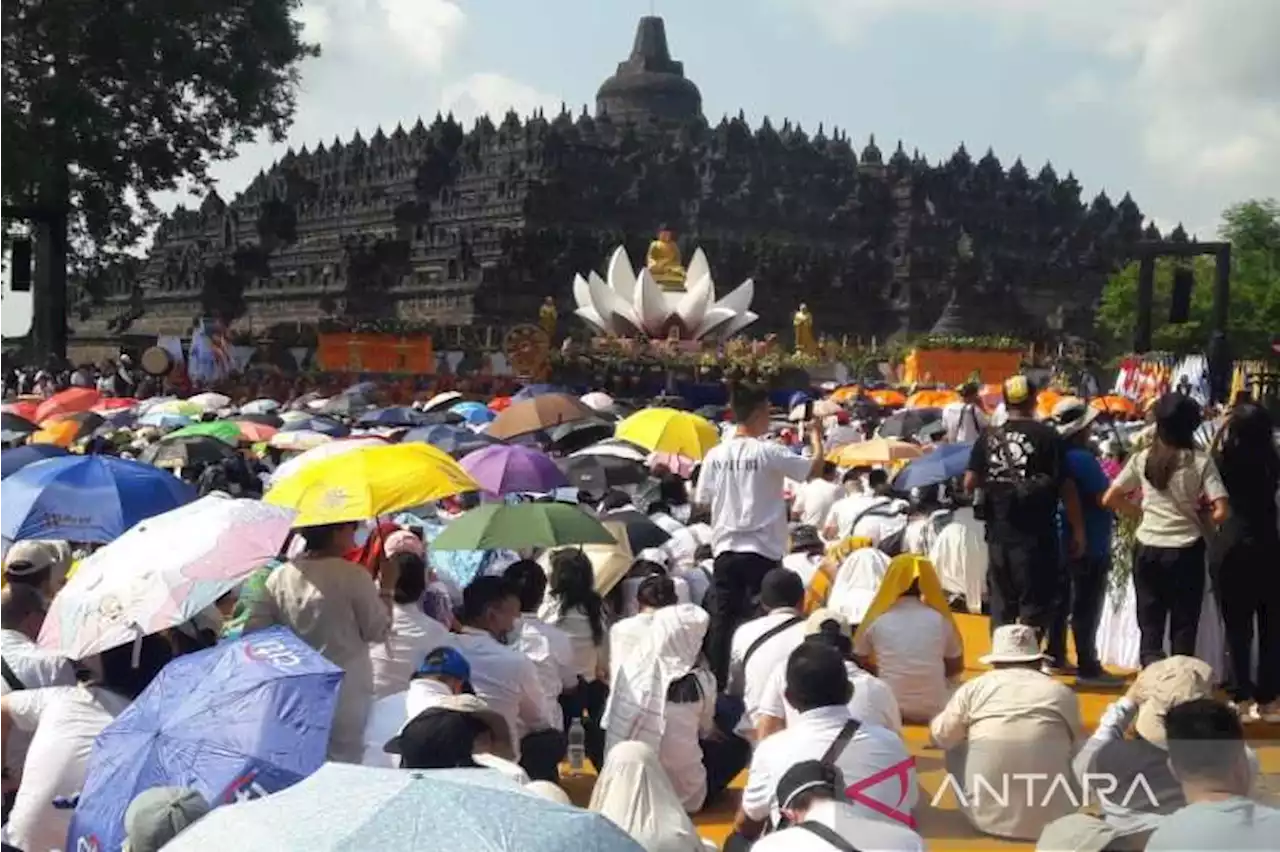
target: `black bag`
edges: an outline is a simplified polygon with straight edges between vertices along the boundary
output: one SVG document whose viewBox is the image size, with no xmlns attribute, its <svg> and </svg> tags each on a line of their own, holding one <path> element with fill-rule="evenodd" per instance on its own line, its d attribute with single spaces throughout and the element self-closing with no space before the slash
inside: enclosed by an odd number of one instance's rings
<svg viewBox="0 0 1280 852">
<path fill-rule="evenodd" d="M 819 837 L 841 852 L 860 852 L 860 850 L 834 830 L 826 825 L 812 820 L 808 820 L 799 824 L 795 827 L 805 830 Z"/>
<path fill-rule="evenodd" d="M 770 639 L 784 631 L 804 621 L 801 616 L 793 616 L 772 627 L 752 642 L 743 655 L 742 666 L 744 673 L 747 664 L 757 651 Z"/>
<path fill-rule="evenodd" d="M 1016 524 L 1032 518 L 1037 511 L 1046 511 L 1056 505 L 1058 496 L 1057 471 L 1027 475 L 1018 470 L 1010 448 L 1011 438 L 1003 427 L 991 427 L 991 434 L 995 440 L 988 443 L 1008 473 L 1009 479 L 986 477 L 982 497 L 983 508 L 982 520 L 1003 520 Z"/>
</svg>

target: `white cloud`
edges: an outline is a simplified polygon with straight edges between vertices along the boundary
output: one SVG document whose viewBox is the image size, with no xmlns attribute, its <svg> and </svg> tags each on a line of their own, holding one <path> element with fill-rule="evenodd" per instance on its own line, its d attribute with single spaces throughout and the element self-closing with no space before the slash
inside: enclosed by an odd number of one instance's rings
<svg viewBox="0 0 1280 852">
<path fill-rule="evenodd" d="M 379 0 L 391 40 L 410 59 L 434 71 L 440 71 L 460 36 L 466 23 L 464 12 L 456 3 L 445 0 Z"/>
<path fill-rule="evenodd" d="M 445 86 L 441 94 L 442 109 L 452 111 L 460 122 L 467 124 L 484 113 L 498 121 L 512 108 L 523 117 L 528 115 L 538 108 L 557 110 L 561 99 L 538 90 L 532 86 L 498 73 L 483 72 L 473 74 L 461 81 Z"/>
</svg>

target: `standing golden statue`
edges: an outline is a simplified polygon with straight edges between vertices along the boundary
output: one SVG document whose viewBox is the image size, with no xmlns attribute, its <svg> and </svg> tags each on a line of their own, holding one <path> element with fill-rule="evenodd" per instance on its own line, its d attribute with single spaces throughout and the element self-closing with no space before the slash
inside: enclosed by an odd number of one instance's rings
<svg viewBox="0 0 1280 852">
<path fill-rule="evenodd" d="M 793 318 L 793 324 L 795 335 L 795 352 L 810 355 L 818 355 L 818 348 L 814 332 L 814 324 L 813 317 L 805 303 L 801 303 Z"/>
<path fill-rule="evenodd" d="M 683 291 L 685 287 L 686 270 L 682 264 L 680 251 L 675 241 L 673 232 L 665 225 L 661 225 L 656 239 L 650 243 L 646 256 L 646 267 L 657 284 L 665 291 Z"/>
<path fill-rule="evenodd" d="M 539 310 L 539 324 L 543 330 L 551 340 L 555 340 L 558 318 L 558 313 L 552 296 L 546 296 Z"/>
</svg>

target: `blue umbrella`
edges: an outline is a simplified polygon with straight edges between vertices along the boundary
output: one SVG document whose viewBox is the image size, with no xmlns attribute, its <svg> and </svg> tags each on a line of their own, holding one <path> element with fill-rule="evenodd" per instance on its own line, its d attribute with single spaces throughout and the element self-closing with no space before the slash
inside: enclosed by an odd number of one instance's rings
<svg viewBox="0 0 1280 852">
<path fill-rule="evenodd" d="M 401 442 L 419 442 L 426 443 L 454 456 L 459 457 L 473 451 L 484 447 L 502 443 L 498 439 L 475 433 L 464 427 L 442 424 L 411 429 L 401 438 Z"/>
<path fill-rule="evenodd" d="M 557 394 L 576 395 L 570 390 L 562 386 L 552 384 L 538 383 L 526 385 L 522 388 L 512 397 L 513 401 L 519 401 L 533 398 L 541 395 L 550 394 Z"/>
<path fill-rule="evenodd" d="M 174 430 L 190 424 L 194 422 L 191 417 L 175 413 L 154 410 L 146 413 L 135 421 L 135 426 L 152 426 L 165 431 Z"/>
<path fill-rule="evenodd" d="M 376 383 L 371 381 L 361 381 L 350 386 L 342 392 L 343 395 L 354 396 L 369 396 L 375 393 L 378 387 Z"/>
<path fill-rule="evenodd" d="M 304 419 L 295 420 L 285 424 L 277 431 L 299 431 L 304 430 L 318 432 L 335 438 L 344 437 L 350 434 L 350 428 L 341 422 L 333 418 L 318 416 L 310 416 Z"/>
<path fill-rule="evenodd" d="M 492 771 L 476 769 L 407 770 L 329 763 L 301 783 L 268 799 L 244 802 L 217 809 L 191 825 L 164 847 L 169 852 L 193 852 L 224 848 L 308 852 L 366 849 L 382 852 L 490 852 L 519 849 L 523 852 L 643 852 L 643 848 L 608 818 L 593 811 L 547 801 Z"/>
<path fill-rule="evenodd" d="M 472 424 L 485 424 L 493 421 L 497 415 L 485 405 L 477 401 L 465 401 L 457 403 L 450 407 L 449 411 L 462 417 L 465 422 Z"/>
<path fill-rule="evenodd" d="M 414 426 L 423 425 L 425 421 L 424 414 L 410 407 L 391 407 L 371 411 L 364 414 L 357 420 L 357 425 L 362 427 L 381 426 L 393 427 L 402 426 Z"/>
<path fill-rule="evenodd" d="M 29 444 L 19 447 L 0 451 L 0 479 L 6 478 L 34 462 L 50 458 L 71 455 L 67 450 L 52 444 Z"/>
<path fill-rule="evenodd" d="M 110 542 L 140 521 L 183 505 L 195 499 L 196 490 L 166 471 L 147 464 L 100 455 L 82 456 L 70 455 L 33 462 L 0 482 L 0 534 L 12 540 L 33 539 L 61 539 L 83 542 Z"/>
<path fill-rule="evenodd" d="M 908 463 L 898 474 L 893 481 L 894 491 L 907 492 L 914 488 L 924 488 L 944 482 L 964 474 L 973 446 L 972 442 L 965 443 L 936 445 L 932 451 Z"/>
<path fill-rule="evenodd" d="M 153 786 L 185 786 L 194 788 L 213 806 L 284 790 L 319 769 L 324 762 L 342 671 L 284 627 L 272 627 L 171 661 L 137 699 L 95 739 L 87 774 L 68 836 L 67 848 L 119 849 L 125 837 L 124 812 L 136 794 Z"/>
</svg>

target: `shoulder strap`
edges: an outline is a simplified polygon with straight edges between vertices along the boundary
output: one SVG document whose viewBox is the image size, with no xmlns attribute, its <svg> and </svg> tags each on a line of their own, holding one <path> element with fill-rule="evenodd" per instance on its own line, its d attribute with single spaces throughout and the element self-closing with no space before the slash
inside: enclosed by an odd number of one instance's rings
<svg viewBox="0 0 1280 852">
<path fill-rule="evenodd" d="M 804 619 L 799 616 L 793 616 L 769 629 L 755 640 L 747 649 L 743 657 L 742 665 L 744 669 L 757 650 L 773 637 L 795 625 L 801 623 Z"/>
<path fill-rule="evenodd" d="M 840 754 L 856 734 L 860 727 L 860 721 L 851 718 L 845 725 L 820 759 L 823 764 L 834 765 Z"/>
<path fill-rule="evenodd" d="M 797 824 L 796 828 L 805 830 L 818 837 L 836 849 L 842 852 L 861 852 L 854 845 L 825 824 L 810 820 Z"/>
<path fill-rule="evenodd" d="M 26 689 L 25 685 L 17 676 L 7 661 L 0 657 L 0 673 L 5 681 L 13 691 L 22 691 Z"/>
</svg>

